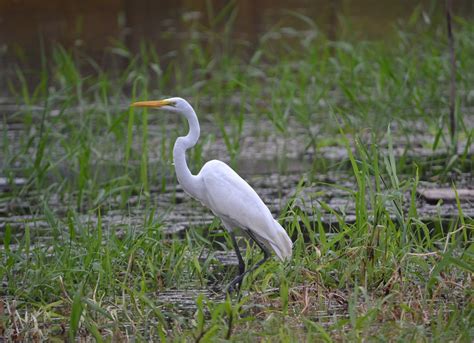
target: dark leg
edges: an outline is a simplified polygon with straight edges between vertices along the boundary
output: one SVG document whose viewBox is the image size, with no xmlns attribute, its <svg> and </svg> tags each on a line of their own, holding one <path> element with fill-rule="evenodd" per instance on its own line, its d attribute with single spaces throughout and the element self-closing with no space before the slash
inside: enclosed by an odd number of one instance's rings
<svg viewBox="0 0 474 343">
<path fill-rule="evenodd" d="M 266 262 L 271 255 L 270 251 L 262 244 L 260 243 L 250 231 L 246 231 L 249 236 L 251 237 L 264 253 L 264 258 L 258 262 L 251 268 L 249 270 L 245 271 L 244 270 L 243 274 L 241 269 L 241 274 L 239 275 L 231 281 L 227 288 L 230 293 L 234 290 L 234 286 L 238 284 L 238 290 L 240 290 L 240 286 L 245 275 L 254 271 L 255 270 L 265 262 Z"/>
<path fill-rule="evenodd" d="M 238 259 L 239 267 L 239 275 L 244 274 L 245 272 L 245 264 L 242 257 L 236 240 L 235 235 L 231 230 L 229 233 L 231 237 L 232 243 L 234 247 Z"/>
<path fill-rule="evenodd" d="M 269 258 L 271 254 L 269 250 L 261 243 L 256 238 L 252 232 L 250 231 L 246 231 L 249 236 L 250 236 L 263 252 L 266 258 L 265 260 Z"/>
</svg>

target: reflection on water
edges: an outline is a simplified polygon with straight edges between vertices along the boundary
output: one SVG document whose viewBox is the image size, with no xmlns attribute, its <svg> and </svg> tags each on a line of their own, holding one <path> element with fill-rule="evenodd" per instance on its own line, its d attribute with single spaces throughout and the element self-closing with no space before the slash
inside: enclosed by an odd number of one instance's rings
<svg viewBox="0 0 474 343">
<path fill-rule="evenodd" d="M 263 0 L 256 2 L 252 0 L 229 1 L 207 0 L 103 0 L 99 1 L 91 0 L 50 0 L 46 1 L 18 0 L 16 1 L 0 1 L 0 41 L 3 55 L 7 52 L 30 57 L 38 56 L 40 48 L 40 37 L 43 37 L 46 44 L 58 42 L 66 46 L 81 46 L 89 54 L 99 57 L 104 47 L 112 45 L 114 40 L 123 41 L 130 49 L 136 49 L 143 37 L 156 43 L 169 44 L 173 38 L 186 38 L 185 32 L 190 32 L 190 28 L 206 27 L 212 31 L 221 32 L 226 23 L 233 20 L 231 27 L 233 37 L 250 42 L 254 41 L 263 33 L 276 27 L 302 27 L 304 21 L 288 13 L 295 12 L 308 17 L 333 40 L 344 35 L 349 28 L 363 38 L 380 38 L 385 36 L 399 19 L 409 17 L 418 6 L 428 13 L 443 12 L 444 1 L 434 1 L 392 0 L 386 1 L 364 0 L 336 0 L 332 1 L 308 0 L 285 1 L 281 0 Z M 474 2 L 470 0 L 458 0 L 454 2 L 456 14 L 471 16 L 474 12 Z M 351 24 L 341 25 L 342 20 Z"/>
</svg>

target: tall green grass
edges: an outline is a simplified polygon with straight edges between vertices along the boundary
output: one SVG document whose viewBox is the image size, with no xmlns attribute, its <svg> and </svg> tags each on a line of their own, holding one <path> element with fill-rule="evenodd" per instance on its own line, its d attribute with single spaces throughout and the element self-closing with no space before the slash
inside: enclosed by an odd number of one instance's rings
<svg viewBox="0 0 474 343">
<path fill-rule="evenodd" d="M 456 156 L 444 150 L 449 144 L 447 125 L 447 83 L 449 72 L 444 33 L 436 24 L 420 24 L 415 14 L 408 26 L 397 30 L 391 46 L 380 42 L 329 41 L 309 18 L 296 14 L 312 34 L 307 35 L 279 27 L 262 36 L 255 48 L 228 45 L 236 9 L 232 2 L 216 15 L 209 1 L 209 24 L 189 27 L 191 36 L 167 55 L 159 56 L 151 44 L 143 42 L 135 54 L 116 41 L 108 53 L 112 65 L 123 65 L 121 70 L 109 70 L 76 50 L 59 47 L 43 52 L 39 69 L 33 73 L 27 64 L 19 63 L 8 87 L 19 108 L 3 118 L 1 176 L 26 177 L 26 185 L 13 186 L 0 197 L 6 215 L 33 215 L 32 221 L 23 216 L 21 225 L 5 224 L 0 232 L 3 246 L 0 250 L 0 332 L 4 337 L 78 339 L 82 338 L 178 341 L 248 340 L 288 341 L 313 340 L 333 341 L 346 340 L 472 340 L 471 277 L 473 270 L 472 219 L 464 215 L 462 202 L 457 198 L 458 216 L 450 221 L 436 220 L 434 225 L 421 220 L 417 208 L 419 181 L 431 178 L 455 182 L 463 172 L 472 170 L 472 126 L 466 114 L 473 101 L 469 88 L 473 81 L 474 25 L 458 19 L 458 140 L 468 147 Z M 207 147 L 222 141 L 231 164 L 239 171 L 242 143 L 250 132 L 260 141 L 277 136 L 287 144 L 296 138 L 302 154 L 311 158 L 290 200 L 281 207 L 280 219 L 294 240 L 293 260 L 284 264 L 272 259 L 245 279 L 242 298 L 224 298 L 218 290 L 231 279 L 237 268 L 223 265 L 215 257 L 215 248 L 230 249 L 230 243 L 218 229 L 219 221 L 191 229 L 182 235 L 168 236 L 157 208 L 168 191 L 176 192 L 171 152 L 173 141 L 187 130 L 182 118 L 135 110 L 128 105 L 134 100 L 178 95 L 190 100 L 197 111 L 204 129 L 199 143 L 187 156 L 194 172 L 205 162 Z M 355 188 L 332 184 L 330 189 L 345 192 L 355 207 L 356 220 L 350 223 L 344 211 L 330 207 L 319 192 L 321 167 L 330 172 L 343 171 L 352 178 Z M 204 290 L 187 309 L 165 299 L 167 290 Z M 347 160 L 321 163 L 320 152 L 328 146 L 345 148 Z M 117 210 L 141 223 L 116 225 L 104 221 L 104 216 Z M 406 154 L 420 143 L 435 155 L 413 164 Z M 244 258 L 250 262 L 258 261 L 258 250 L 248 243 Z M 13 122 L 21 123 L 21 134 L 12 140 L 7 126 Z M 47 238 L 38 233 L 35 221 L 44 221 L 48 229 Z M 335 219 L 330 226 L 323 219 L 329 214 Z M 261 133 L 262 122 L 271 126 Z M 396 153 L 398 146 L 406 152 L 400 156 Z M 221 24 L 224 35 L 215 34 Z M 285 156 L 274 156 L 285 164 Z"/>
</svg>

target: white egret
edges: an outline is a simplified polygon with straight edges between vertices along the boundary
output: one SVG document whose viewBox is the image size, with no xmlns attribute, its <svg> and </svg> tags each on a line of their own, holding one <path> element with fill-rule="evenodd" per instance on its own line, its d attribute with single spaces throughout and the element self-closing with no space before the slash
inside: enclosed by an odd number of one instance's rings
<svg viewBox="0 0 474 343">
<path fill-rule="evenodd" d="M 230 235 L 238 260 L 240 274 L 228 285 L 228 290 L 233 290 L 236 285 L 240 286 L 245 275 L 259 267 L 270 257 L 270 250 L 273 250 L 280 259 L 284 260 L 292 256 L 292 241 L 284 229 L 272 216 L 270 211 L 251 186 L 230 167 L 222 161 L 216 160 L 208 161 L 197 175 L 193 175 L 187 165 L 185 154 L 186 150 L 194 146 L 197 142 L 200 135 L 200 128 L 197 116 L 191 105 L 184 99 L 176 97 L 157 101 L 144 101 L 132 103 L 133 107 L 159 108 L 184 115 L 189 125 L 189 131 L 187 135 L 177 139 L 174 145 L 173 154 L 175 169 L 178 181 L 182 186 L 184 191 L 207 207 L 222 220 L 224 226 Z M 240 228 L 252 238 L 264 253 L 264 258 L 247 271 L 233 232 L 234 228 Z"/>
</svg>

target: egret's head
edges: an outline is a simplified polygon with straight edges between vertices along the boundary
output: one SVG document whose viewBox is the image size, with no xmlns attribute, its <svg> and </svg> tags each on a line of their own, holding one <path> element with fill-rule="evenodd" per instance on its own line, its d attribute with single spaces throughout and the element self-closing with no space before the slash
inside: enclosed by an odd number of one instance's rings
<svg viewBox="0 0 474 343">
<path fill-rule="evenodd" d="M 158 108 L 174 112 L 184 112 L 191 107 L 186 100 L 176 97 L 162 100 L 150 101 L 142 101 L 136 102 L 131 104 L 132 107 L 141 107 L 154 108 Z"/>
</svg>

